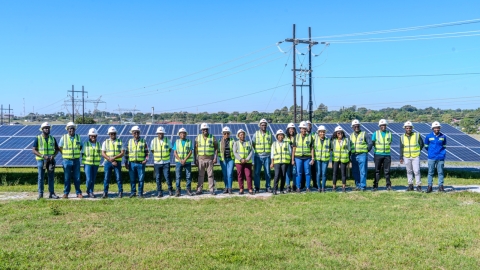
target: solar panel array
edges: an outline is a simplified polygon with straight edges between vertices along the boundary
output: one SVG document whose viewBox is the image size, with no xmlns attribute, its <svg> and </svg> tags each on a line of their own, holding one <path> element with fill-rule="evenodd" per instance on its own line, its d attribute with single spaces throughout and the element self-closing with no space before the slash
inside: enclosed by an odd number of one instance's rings
<svg viewBox="0 0 480 270">
<path fill-rule="evenodd" d="M 35 166 L 36 162 L 32 152 L 32 146 L 36 136 L 40 134 L 39 126 L 12 126 L 4 125 L 0 127 L 0 166 L 11 167 L 22 167 Z M 480 161 L 480 141 L 475 139 L 451 126 L 446 124 L 442 124 L 442 132 L 447 135 L 447 161 Z M 173 142 L 178 138 L 177 134 L 179 129 L 183 127 L 187 130 L 188 135 L 187 137 L 193 141 L 200 132 L 200 126 L 197 124 L 177 124 L 173 125 L 138 125 L 141 131 L 141 135 L 147 142 L 150 148 L 150 143 L 156 136 L 156 129 L 161 126 L 165 128 L 165 136 Z M 232 134 L 234 138 L 238 130 L 242 129 L 247 132 L 247 140 L 251 140 L 254 134 L 258 129 L 258 124 L 248 124 L 235 123 L 231 124 L 210 124 L 210 133 L 218 139 L 222 138 L 222 129 L 226 126 L 230 127 Z M 404 132 L 402 123 L 390 123 L 387 128 L 392 132 L 393 137 L 391 154 L 393 162 L 399 159 L 400 136 Z M 96 128 L 99 134 L 97 140 L 101 143 L 108 139 L 107 130 L 111 125 L 78 125 L 77 132 L 81 137 L 83 141 L 88 141 L 87 133 L 90 128 Z M 336 126 L 340 125 L 349 136 L 353 131 L 349 124 L 345 123 L 339 124 L 314 124 L 314 131 L 320 125 L 324 125 L 327 130 L 327 136 L 331 136 Z M 113 125 L 117 130 L 120 138 L 126 143 L 131 137 L 130 130 L 133 125 Z M 414 130 L 418 132 L 424 137 L 431 132 L 430 123 L 414 123 Z M 51 131 L 51 135 L 59 141 L 62 135 L 66 133 L 65 126 L 61 125 L 53 125 Z M 367 132 L 369 136 L 378 129 L 377 123 L 362 123 L 362 129 Z M 269 130 L 274 134 L 279 128 L 285 131 L 287 124 L 269 124 Z M 427 152 L 422 149 L 421 160 L 427 160 Z M 58 155 L 57 164 L 62 163 L 61 155 Z M 373 161 L 373 150 L 369 154 L 369 159 Z M 153 160 L 151 157 L 149 164 L 153 164 Z M 174 161 L 173 154 L 170 161 Z"/>
</svg>

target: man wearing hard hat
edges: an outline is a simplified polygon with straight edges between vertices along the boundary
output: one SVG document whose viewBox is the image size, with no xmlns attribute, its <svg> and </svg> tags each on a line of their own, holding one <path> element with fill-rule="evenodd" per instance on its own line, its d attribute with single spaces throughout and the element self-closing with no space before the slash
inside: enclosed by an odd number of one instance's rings
<svg viewBox="0 0 480 270">
<path fill-rule="evenodd" d="M 86 177 L 86 185 L 87 193 L 89 198 L 95 198 L 94 191 L 94 185 L 100 163 L 102 155 L 101 154 L 101 146 L 97 139 L 98 134 L 96 128 L 91 128 L 88 133 L 89 139 L 88 141 L 84 143 L 83 151 L 82 155 L 82 159 L 84 166 L 84 170 Z"/>
<path fill-rule="evenodd" d="M 144 190 L 144 186 L 145 168 L 148 160 L 149 152 L 146 140 L 140 137 L 140 128 L 137 126 L 133 126 L 130 131 L 133 137 L 129 140 L 125 155 L 125 166 L 127 170 L 129 170 L 130 181 L 131 189 L 130 198 L 137 196 L 136 181 L 138 178 L 138 198 L 144 198 L 143 192 Z"/>
<path fill-rule="evenodd" d="M 77 197 L 79 198 L 83 198 L 82 192 L 80 188 L 80 157 L 83 145 L 81 139 L 79 135 L 75 133 L 76 129 L 76 125 L 72 122 L 69 122 L 66 126 L 67 134 L 64 134 L 60 140 L 59 145 L 60 152 L 62 153 L 64 174 L 64 193 L 63 198 L 67 200 L 71 189 L 71 185 L 70 180 L 73 176 L 73 179 Z"/>
<path fill-rule="evenodd" d="M 164 127 L 159 126 L 156 131 L 157 137 L 152 140 L 150 148 L 154 158 L 154 168 L 157 190 L 157 197 L 163 197 L 163 193 L 161 180 L 162 174 L 167 184 L 169 194 L 172 196 L 173 192 L 172 182 L 170 176 L 170 157 L 172 149 L 170 140 L 166 137 L 164 137 L 165 131 Z"/>
<path fill-rule="evenodd" d="M 273 143 L 274 137 L 268 129 L 267 131 L 268 123 L 266 119 L 261 119 L 259 123 L 259 130 L 256 131 L 253 137 L 252 143 L 254 150 L 254 182 L 255 190 L 258 194 L 260 191 L 260 175 L 263 166 L 265 177 L 265 184 L 266 192 L 272 192 L 270 185 L 271 183 L 270 167 L 271 161 L 271 146 Z"/>
<path fill-rule="evenodd" d="M 367 136 L 366 132 L 361 130 L 361 125 L 359 120 L 355 119 L 351 122 L 351 126 L 354 132 L 350 134 L 351 152 L 351 157 L 352 173 L 355 181 L 356 189 L 357 190 L 365 191 L 367 186 L 368 159 L 368 153 L 371 149 L 373 145 L 370 136 Z"/>
<path fill-rule="evenodd" d="M 198 167 L 198 181 L 197 190 L 196 194 L 199 195 L 203 194 L 203 186 L 205 174 L 205 170 L 207 172 L 210 194 L 212 195 L 216 195 L 215 192 L 214 172 L 213 167 L 217 160 L 217 154 L 218 144 L 216 138 L 209 133 L 209 127 L 207 123 L 202 123 L 200 128 L 202 133 L 198 135 L 195 140 L 195 162 Z"/>
<path fill-rule="evenodd" d="M 400 163 L 405 164 L 407 173 L 408 183 L 408 187 L 407 191 L 414 191 L 413 181 L 414 175 L 416 180 L 417 190 L 418 192 L 422 192 L 421 184 L 420 165 L 420 153 L 424 146 L 423 139 L 419 133 L 413 131 L 413 125 L 410 121 L 404 122 L 403 128 L 405 129 L 405 133 L 400 137 Z"/>
<path fill-rule="evenodd" d="M 121 174 L 122 162 L 122 158 L 125 153 L 125 149 L 122 140 L 119 138 L 117 138 L 117 131 L 115 127 L 112 126 L 108 128 L 108 132 L 109 138 L 104 141 L 102 145 L 102 155 L 104 158 L 104 188 L 102 198 L 108 198 L 109 182 L 113 171 L 114 171 L 117 184 L 118 188 L 118 197 L 121 198 L 123 197 L 123 188 Z"/>
<path fill-rule="evenodd" d="M 390 155 L 392 140 L 392 134 L 387 128 L 388 123 L 385 119 L 381 119 L 378 125 L 380 129 L 372 134 L 372 141 L 375 148 L 374 160 L 375 166 L 375 178 L 372 191 L 376 191 L 378 189 L 378 185 L 380 178 L 380 171 L 383 166 L 384 174 L 386 180 L 386 188 L 388 191 L 392 190 L 391 185 L 390 175 L 391 159 L 391 153 Z"/>
<path fill-rule="evenodd" d="M 185 170 L 186 184 L 186 189 L 187 195 L 192 196 L 191 187 L 192 178 L 191 175 L 191 164 L 193 160 L 193 152 L 194 146 L 191 140 L 187 139 L 187 132 L 185 128 L 180 128 L 177 134 L 180 137 L 176 141 L 173 147 L 176 165 L 175 171 L 176 179 L 176 191 L 175 196 L 178 197 L 181 195 L 181 174 L 183 170 Z M 169 195 L 172 196 L 172 194 Z"/>
<path fill-rule="evenodd" d="M 230 137 L 231 131 L 229 127 L 225 126 L 222 131 L 223 137 L 219 143 L 219 155 L 218 155 L 220 162 L 222 170 L 224 183 L 225 184 L 225 188 L 223 192 L 224 194 L 229 193 L 227 194 L 232 194 L 232 184 L 233 178 L 232 178 L 234 162 L 233 155 L 233 145 L 235 141 L 234 139 Z"/>
<path fill-rule="evenodd" d="M 42 199 L 44 194 L 44 187 L 45 171 L 47 171 L 48 182 L 49 198 L 54 199 L 60 198 L 55 194 L 54 189 L 54 180 L 55 162 L 55 158 L 59 151 L 59 149 L 55 138 L 50 135 L 50 131 L 51 127 L 48 122 L 43 122 L 39 130 L 42 131 L 42 134 L 38 135 L 33 142 L 33 146 L 32 151 L 35 156 L 37 162 L 38 174 L 38 199 Z"/>
<path fill-rule="evenodd" d="M 425 146 L 428 151 L 428 182 L 427 193 L 433 192 L 433 177 L 435 172 L 435 168 L 437 169 L 438 177 L 438 191 L 444 192 L 444 175 L 443 171 L 446 154 L 447 139 L 445 135 L 440 132 L 441 128 L 441 124 L 437 121 L 436 121 L 431 124 L 432 132 L 426 136 L 425 141 Z"/>
</svg>

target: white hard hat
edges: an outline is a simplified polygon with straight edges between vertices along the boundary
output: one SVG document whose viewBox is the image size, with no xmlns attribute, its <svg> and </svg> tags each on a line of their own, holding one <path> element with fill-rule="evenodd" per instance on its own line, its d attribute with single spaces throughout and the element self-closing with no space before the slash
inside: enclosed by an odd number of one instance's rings
<svg viewBox="0 0 480 270">
<path fill-rule="evenodd" d="M 287 129 L 290 128 L 296 128 L 294 123 L 290 123 L 287 125 Z"/>
<path fill-rule="evenodd" d="M 42 131 L 44 127 L 48 127 L 51 128 L 51 126 L 48 122 L 44 122 L 43 124 L 42 122 L 40 129 L 38 130 Z"/>
<path fill-rule="evenodd" d="M 134 133 L 132 132 L 136 131 L 140 132 L 140 128 L 137 126 L 133 126 L 130 131 L 130 133 Z"/>
<path fill-rule="evenodd" d="M 378 124 L 378 126 L 384 125 L 388 125 L 387 120 L 383 119 L 381 119 Z"/>
<path fill-rule="evenodd" d="M 222 133 L 226 132 L 231 133 L 231 131 L 229 127 L 227 126 L 226 126 L 222 129 Z"/>
<path fill-rule="evenodd" d="M 343 132 L 344 131 L 342 127 L 341 126 L 337 126 L 334 131 L 334 132 L 341 131 Z"/>
<path fill-rule="evenodd" d="M 441 127 L 441 125 L 438 121 L 434 121 L 431 126 L 432 129 L 436 127 Z"/>
<path fill-rule="evenodd" d="M 304 121 L 308 124 L 313 124 L 308 120 Z"/>
<path fill-rule="evenodd" d="M 284 135 L 285 135 L 285 134 L 282 129 L 278 129 L 280 130 L 277 130 L 276 135 L 276 137 L 281 134 Z"/>
<path fill-rule="evenodd" d="M 268 123 L 266 119 L 261 119 L 259 122 L 258 127 L 259 125 L 259 128 L 262 123 L 266 123 L 268 126 Z"/>
<path fill-rule="evenodd" d="M 94 135 L 95 136 L 99 135 L 98 134 L 96 129 L 94 128 L 90 128 L 88 132 L 88 136 Z"/>
<path fill-rule="evenodd" d="M 73 122 L 68 122 L 65 128 L 67 131 L 69 127 L 73 127 L 75 130 L 77 128 L 76 124 Z"/>
<path fill-rule="evenodd" d="M 107 133 L 108 135 L 112 133 L 117 133 L 117 131 L 115 127 L 111 126 L 110 128 L 109 126 Z"/>
<path fill-rule="evenodd" d="M 200 130 L 209 129 L 209 125 L 206 123 L 202 123 L 200 127 Z"/>
<path fill-rule="evenodd" d="M 183 127 L 179 129 L 177 133 L 177 134 L 179 137 L 180 133 L 184 132 L 187 136 L 188 134 L 185 128 L 184 129 Z"/>
<path fill-rule="evenodd" d="M 317 133 L 319 131 L 325 131 L 326 132 L 327 131 L 324 125 L 320 125 L 317 129 Z"/>
<path fill-rule="evenodd" d="M 156 133 L 156 134 L 163 133 L 164 135 L 165 131 L 164 127 L 161 126 L 157 128 Z"/>
<path fill-rule="evenodd" d="M 360 125 L 360 121 L 356 119 L 354 119 L 351 124 L 352 128 L 354 125 Z"/>
<path fill-rule="evenodd" d="M 243 129 L 239 129 L 237 132 L 236 136 L 239 140 L 239 134 L 241 133 L 245 133 L 246 135 L 246 133 Z"/>
<path fill-rule="evenodd" d="M 411 121 L 406 121 L 403 126 L 404 129 L 406 127 L 409 126 L 413 128 L 413 125 Z"/>
<path fill-rule="evenodd" d="M 308 128 L 307 123 L 305 121 L 301 121 L 303 122 L 300 122 L 299 127 L 300 128 Z"/>
</svg>

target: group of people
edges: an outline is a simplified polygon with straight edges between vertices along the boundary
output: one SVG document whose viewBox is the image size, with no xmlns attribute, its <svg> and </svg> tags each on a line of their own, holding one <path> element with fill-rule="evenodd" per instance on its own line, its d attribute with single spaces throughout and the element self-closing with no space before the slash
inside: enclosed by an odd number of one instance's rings
<svg viewBox="0 0 480 270">
<path fill-rule="evenodd" d="M 102 156 L 105 174 L 102 198 L 108 198 L 109 181 L 114 173 L 118 188 L 118 197 L 123 198 L 123 189 L 121 176 L 122 162 L 129 173 L 131 189 L 129 197 L 144 197 L 145 166 L 149 158 L 153 156 L 155 177 L 158 197 L 163 197 L 162 176 L 166 181 L 169 196 L 181 196 L 181 176 L 185 171 L 186 185 L 186 194 L 190 196 L 203 194 L 203 185 L 206 172 L 210 194 L 215 195 L 214 165 L 220 160 L 225 188 L 223 193 L 232 195 L 233 169 L 235 164 L 240 195 L 245 193 L 244 181 L 247 182 L 248 193 L 252 195 L 260 191 L 260 177 L 263 167 L 265 182 L 265 190 L 274 194 L 296 191 L 301 192 L 304 185 L 308 193 L 312 177 L 319 192 L 326 192 L 327 166 L 332 161 L 333 174 L 332 179 L 333 191 L 337 191 L 337 179 L 339 173 L 342 181 L 342 191 L 346 192 L 347 167 L 351 163 L 353 176 L 355 180 L 355 189 L 365 191 L 368 165 L 368 154 L 374 147 L 375 176 L 372 191 L 377 191 L 382 167 L 386 181 L 386 189 L 391 190 L 390 174 L 392 135 L 387 128 L 388 123 L 384 118 L 379 121 L 379 129 L 369 137 L 357 119 L 352 121 L 353 132 L 348 137 L 340 125 L 336 127 L 332 137 L 328 139 L 326 128 L 320 124 L 315 134 L 312 130 L 312 124 L 308 121 L 301 121 L 298 134 L 294 123 L 288 124 L 285 132 L 281 129 L 273 135 L 267 128 L 269 123 L 263 118 L 259 123 L 259 129 L 253 134 L 252 141 L 247 141 L 245 130 L 241 129 L 236 132 L 236 140 L 231 137 L 231 130 L 227 126 L 222 129 L 223 137 L 218 141 L 209 131 L 209 125 L 203 122 L 200 127 L 201 132 L 193 142 L 187 138 L 186 128 L 179 128 L 175 142 L 171 142 L 165 135 L 165 129 L 159 126 L 156 132 L 157 136 L 148 146 L 138 126 L 133 126 L 130 131 L 132 136 L 125 145 L 117 135 L 117 130 L 113 126 L 108 129 L 109 138 L 101 144 L 97 141 L 98 132 L 94 127 L 88 131 L 88 140 L 83 144 L 79 135 L 75 133 L 77 127 L 72 121 L 66 125 L 67 133 L 63 135 L 58 143 L 50 133 L 51 127 L 47 121 L 40 126 L 41 134 L 34 139 L 33 152 L 37 161 L 38 173 L 38 198 L 44 198 L 45 172 L 48 180 L 49 198 L 58 199 L 54 191 L 55 158 L 60 152 L 63 158 L 64 180 L 63 198 L 68 198 L 71 188 L 72 177 L 77 197 L 82 199 L 83 195 L 80 186 L 80 167 L 83 162 L 86 179 L 86 191 L 88 197 L 95 198 L 93 188 Z M 400 138 L 400 162 L 406 166 L 409 192 L 414 190 L 414 177 L 417 191 L 422 191 L 420 175 L 420 152 L 425 147 L 428 151 L 428 180 L 427 193 L 432 192 L 433 176 L 436 168 L 438 175 L 438 190 L 443 192 L 443 170 L 446 151 L 446 136 L 440 132 L 441 126 L 439 122 L 432 123 L 432 132 L 423 139 L 419 133 L 414 132 L 412 123 L 408 120 L 404 125 L 405 132 Z M 196 191 L 191 191 L 192 179 L 191 174 L 192 162 L 198 167 L 198 181 Z M 170 175 L 170 158 L 172 151 L 175 158 L 175 193 Z M 271 168 L 275 171 L 273 189 L 271 185 Z"/>
</svg>

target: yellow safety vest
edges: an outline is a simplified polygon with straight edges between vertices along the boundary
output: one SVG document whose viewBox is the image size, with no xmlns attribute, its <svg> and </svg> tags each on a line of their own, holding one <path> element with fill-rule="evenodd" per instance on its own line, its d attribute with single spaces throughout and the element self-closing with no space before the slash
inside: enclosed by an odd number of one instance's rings
<svg viewBox="0 0 480 270">
<path fill-rule="evenodd" d="M 322 161 L 329 161 L 331 156 L 330 147 L 331 142 L 330 138 L 325 137 L 323 140 L 323 144 L 319 136 L 316 136 L 314 144 L 314 148 L 315 160 Z"/>
<path fill-rule="evenodd" d="M 38 146 L 38 151 L 40 154 L 50 156 L 55 154 L 55 140 L 53 136 L 49 135 L 48 138 L 48 143 L 46 140 L 43 136 L 44 135 L 39 135 L 37 136 Z M 36 160 L 43 160 L 43 157 L 41 157 L 35 156 Z"/>
<path fill-rule="evenodd" d="M 63 136 L 63 140 L 62 155 L 63 159 L 75 159 L 80 158 L 81 148 L 81 143 L 80 136 L 77 134 L 74 135 L 74 139 L 72 140 L 69 138 L 72 137 L 68 134 L 64 134 Z"/>
<path fill-rule="evenodd" d="M 255 150 L 257 154 L 260 153 L 266 153 L 270 154 L 271 152 L 271 147 L 273 142 L 271 133 L 267 130 L 264 134 L 259 130 L 257 131 L 256 131 L 254 136 L 255 138 Z"/>
<path fill-rule="evenodd" d="M 122 140 L 117 138 L 113 142 L 111 139 L 107 139 L 105 142 L 105 147 L 107 156 L 112 157 L 114 157 L 120 154 L 122 150 L 122 146 L 123 146 Z M 120 162 L 122 161 L 122 157 L 118 158 L 114 160 Z"/>
<path fill-rule="evenodd" d="M 418 138 L 419 135 L 415 132 L 413 132 L 409 137 L 405 134 L 402 135 L 401 138 L 403 146 L 403 156 L 407 158 L 415 158 L 420 156 L 420 144 L 418 143 L 419 137 Z"/>
<path fill-rule="evenodd" d="M 308 134 L 307 133 L 303 138 L 301 134 L 297 134 L 296 139 L 296 145 L 295 156 L 298 157 L 307 156 L 311 156 L 311 152 L 312 136 Z"/>
<path fill-rule="evenodd" d="M 84 144 L 84 149 L 82 160 L 83 164 L 88 165 L 94 165 L 98 166 L 100 165 L 101 155 L 101 146 L 99 142 L 98 141 L 95 143 L 95 147 L 93 147 L 93 144 L 89 141 Z"/>
<path fill-rule="evenodd" d="M 182 160 L 185 159 L 190 152 L 192 147 L 192 143 L 191 140 L 187 139 L 185 139 L 185 143 L 183 147 L 181 138 L 176 140 L 176 145 L 175 147 L 177 154 Z M 188 162 L 192 162 L 193 160 L 193 154 L 185 161 Z M 178 162 L 180 162 L 180 160 L 175 157 L 175 161 Z"/>
<path fill-rule="evenodd" d="M 142 162 L 144 161 L 146 157 L 145 152 L 145 140 L 141 137 L 135 144 L 135 139 L 131 138 L 128 143 L 129 159 L 130 162 Z"/>
<path fill-rule="evenodd" d="M 332 160 L 335 162 L 348 163 L 349 161 L 349 151 L 348 147 L 349 141 L 347 138 L 343 138 L 341 143 L 338 142 L 338 139 L 333 139 L 332 142 L 333 156 Z"/>
<path fill-rule="evenodd" d="M 376 133 L 375 152 L 375 153 L 386 154 L 390 154 L 390 147 L 392 140 L 392 135 L 390 131 L 386 130 L 385 133 L 386 131 L 385 137 L 382 136 L 380 130 L 377 130 Z"/>
<path fill-rule="evenodd" d="M 291 160 L 291 154 L 289 150 L 289 146 L 290 147 L 288 142 L 283 141 L 282 145 L 277 141 L 278 142 L 274 142 L 273 146 L 275 150 L 274 155 L 274 164 L 290 164 Z"/>
<path fill-rule="evenodd" d="M 200 156 L 213 156 L 215 151 L 214 144 L 214 137 L 210 134 L 208 134 L 207 138 L 204 138 L 203 134 L 199 134 L 197 137 L 197 155 Z"/>
<path fill-rule="evenodd" d="M 246 141 L 243 143 L 239 141 L 237 141 L 237 152 L 241 158 L 242 159 L 246 159 L 251 151 L 252 151 L 252 146 L 250 142 Z M 235 158 L 235 163 L 237 164 L 241 164 L 241 161 L 236 159 Z M 246 163 L 252 163 L 251 159 L 246 161 L 248 162 Z"/>
<path fill-rule="evenodd" d="M 222 143 L 223 139 L 223 137 L 221 142 L 218 142 L 220 150 L 220 154 L 219 157 L 220 161 L 223 161 L 224 159 L 224 149 L 222 148 L 223 142 Z M 233 138 L 229 138 L 229 145 L 230 149 L 231 157 L 233 156 L 233 145 L 235 141 Z"/>
<path fill-rule="evenodd" d="M 154 162 L 166 161 L 170 161 L 170 154 L 171 152 L 170 143 L 169 139 L 165 137 L 161 142 L 157 137 L 153 139 L 153 150 L 152 148 L 154 155 Z"/>
<path fill-rule="evenodd" d="M 351 152 L 354 153 L 367 153 L 368 151 L 368 145 L 366 139 L 366 133 L 363 131 L 362 131 L 357 135 L 355 132 L 351 133 L 350 137 L 351 145 Z"/>
</svg>

